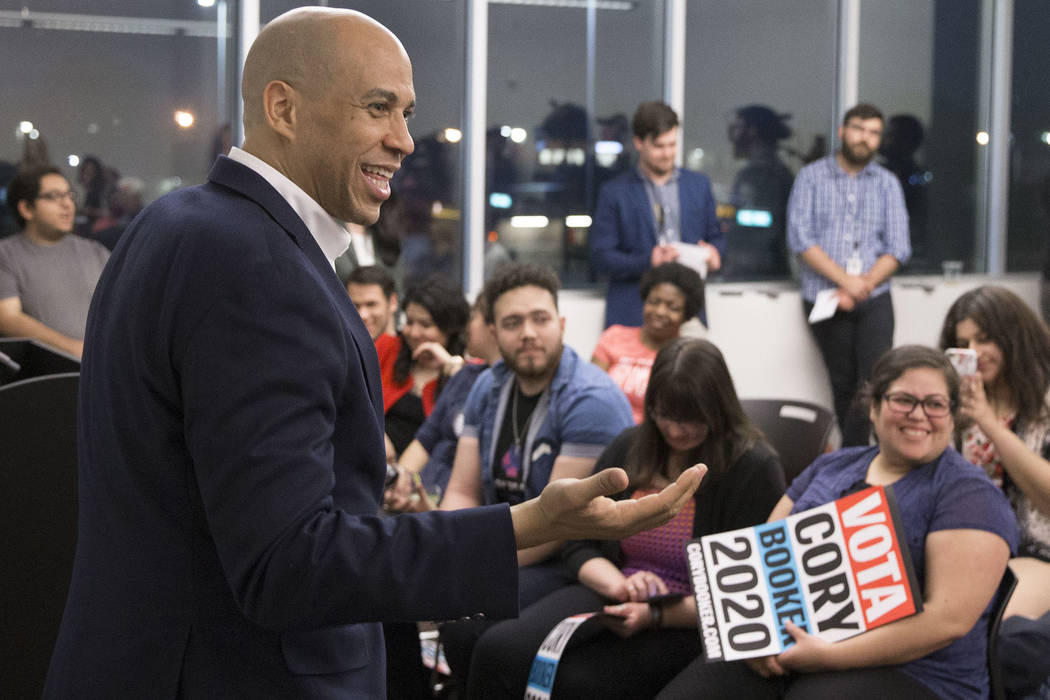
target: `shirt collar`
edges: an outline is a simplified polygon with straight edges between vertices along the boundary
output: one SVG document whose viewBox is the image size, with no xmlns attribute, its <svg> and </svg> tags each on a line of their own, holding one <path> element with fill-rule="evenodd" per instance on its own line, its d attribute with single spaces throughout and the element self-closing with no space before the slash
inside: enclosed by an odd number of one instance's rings
<svg viewBox="0 0 1050 700">
<path fill-rule="evenodd" d="M 332 217 L 312 198 L 286 176 L 259 158 L 234 146 L 229 153 L 230 158 L 258 173 L 282 196 L 301 219 L 314 238 L 328 262 L 335 271 L 335 259 L 342 255 L 349 247 L 351 238 L 343 223 Z"/>
<path fill-rule="evenodd" d="M 850 177 L 849 172 L 848 174 L 837 161 L 837 152 L 829 156 L 829 168 L 833 175 L 837 177 Z M 857 172 L 856 177 L 865 177 L 874 175 L 876 163 L 874 159 L 867 164 L 861 170 Z"/>
<path fill-rule="evenodd" d="M 653 181 L 642 169 L 640 165 L 636 165 L 636 171 L 639 177 L 645 182 L 653 186 L 657 186 Z M 662 186 L 666 187 L 666 186 L 676 182 L 679 178 L 680 168 L 675 167 L 672 172 L 670 178 Z"/>
</svg>

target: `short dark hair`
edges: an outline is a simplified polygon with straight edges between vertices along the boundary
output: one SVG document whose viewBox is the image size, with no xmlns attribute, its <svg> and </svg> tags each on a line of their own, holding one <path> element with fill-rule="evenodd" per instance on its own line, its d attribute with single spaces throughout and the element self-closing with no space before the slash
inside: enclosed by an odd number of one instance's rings
<svg viewBox="0 0 1050 700">
<path fill-rule="evenodd" d="M 546 290 L 551 294 L 556 310 L 558 303 L 558 292 L 560 285 L 557 275 L 548 267 L 523 263 L 509 263 L 498 268 L 491 278 L 486 282 L 481 293 L 485 296 L 487 307 L 485 311 L 485 322 L 491 324 L 495 322 L 494 311 L 496 302 L 503 294 L 518 288 L 528 286 L 535 286 Z"/>
<path fill-rule="evenodd" d="M 351 284 L 366 285 L 377 285 L 382 289 L 383 293 L 388 299 L 396 294 L 397 290 L 395 281 L 388 269 L 383 266 L 377 265 L 370 265 L 368 266 L 360 266 L 353 269 L 347 279 L 347 285 Z"/>
<path fill-rule="evenodd" d="M 678 475 L 666 473 L 671 450 L 656 423 L 655 414 L 677 421 L 697 421 L 708 427 L 708 437 L 689 454 L 688 463 L 704 462 L 708 467 L 712 477 L 720 477 L 748 450 L 763 438 L 744 412 L 723 355 L 714 344 L 704 339 L 681 337 L 673 340 L 658 352 L 653 364 L 645 396 L 645 415 L 628 455 L 627 470 L 633 484 L 639 486 L 651 484 L 653 476 L 659 474 L 669 479 Z"/>
<path fill-rule="evenodd" d="M 920 345 L 903 345 L 888 351 L 881 356 L 874 366 L 865 394 L 872 407 L 877 407 L 893 382 L 900 378 L 908 369 L 927 368 L 941 372 L 945 379 L 949 394 L 952 418 L 956 417 L 959 404 L 960 388 L 960 379 L 953 366 L 943 353 L 933 348 Z"/>
<path fill-rule="evenodd" d="M 650 136 L 656 137 L 680 125 L 677 115 L 673 109 L 663 102 L 654 101 L 640 104 L 635 112 L 632 121 L 632 128 L 634 136 L 642 140 Z"/>
<path fill-rule="evenodd" d="M 696 316 L 704 306 L 704 283 L 699 274 L 693 269 L 680 263 L 670 262 L 649 268 L 642 276 L 640 284 L 640 294 L 643 304 L 654 286 L 664 283 L 668 283 L 673 285 L 681 291 L 685 298 L 684 318 L 687 320 Z"/>
<path fill-rule="evenodd" d="M 34 202 L 40 194 L 40 184 L 43 177 L 53 174 L 65 177 L 59 169 L 50 165 L 34 165 L 21 168 L 17 171 L 7 187 L 7 206 L 12 212 L 20 228 L 25 228 L 26 221 L 19 211 L 18 204 L 22 201 Z"/>
<path fill-rule="evenodd" d="M 863 120 L 872 119 L 878 119 L 884 123 L 886 122 L 882 112 L 876 107 L 869 103 L 859 103 L 848 110 L 843 117 L 842 126 L 847 125 L 850 120 L 854 118 L 859 118 Z"/>
<path fill-rule="evenodd" d="M 1019 296 L 1002 286 L 984 285 L 963 294 L 951 306 L 945 318 L 940 337 L 940 348 L 945 349 L 959 346 L 955 327 L 966 319 L 972 320 L 986 337 L 1000 348 L 1003 358 L 1001 377 L 1004 386 L 1009 388 L 1016 412 L 1018 428 L 1047 416 L 1045 397 L 1050 387 L 1050 330 L 1035 313 Z"/>
</svg>

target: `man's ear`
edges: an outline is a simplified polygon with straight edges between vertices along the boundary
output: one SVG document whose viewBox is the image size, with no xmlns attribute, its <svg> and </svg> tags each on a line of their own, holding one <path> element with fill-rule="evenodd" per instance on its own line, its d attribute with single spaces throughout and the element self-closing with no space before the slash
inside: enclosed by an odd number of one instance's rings
<svg viewBox="0 0 1050 700">
<path fill-rule="evenodd" d="M 396 292 L 391 294 L 389 298 L 392 310 L 395 314 L 399 309 L 399 300 Z"/>
<path fill-rule="evenodd" d="M 293 87 L 284 81 L 274 80 L 267 84 L 263 92 L 263 111 L 265 120 L 273 131 L 288 140 L 294 140 L 297 126 L 297 109 L 300 96 Z"/>
<path fill-rule="evenodd" d="M 34 218 L 35 214 L 35 208 L 30 204 L 30 200 L 26 199 L 18 200 L 17 209 L 21 217 L 28 222 Z"/>
</svg>

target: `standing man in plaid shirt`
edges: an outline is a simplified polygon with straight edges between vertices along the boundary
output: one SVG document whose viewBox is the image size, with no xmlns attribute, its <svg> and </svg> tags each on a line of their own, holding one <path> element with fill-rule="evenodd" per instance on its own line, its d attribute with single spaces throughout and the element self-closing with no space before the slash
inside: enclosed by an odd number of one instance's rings
<svg viewBox="0 0 1050 700">
<path fill-rule="evenodd" d="M 841 143 L 839 151 L 802 169 L 795 180 L 788 206 L 788 243 L 792 252 L 800 257 L 801 292 L 807 318 L 820 291 L 834 289 L 838 304 L 833 316 L 810 325 L 829 373 L 836 412 L 844 446 L 868 444 L 870 426 L 865 412 L 853 406 L 855 394 L 869 377 L 874 361 L 893 345 L 894 317 L 888 280 L 911 255 L 907 213 L 901 188 L 895 175 L 874 162 L 884 129 L 884 116 L 875 106 L 861 103 L 847 111 L 838 132 Z"/>
</svg>

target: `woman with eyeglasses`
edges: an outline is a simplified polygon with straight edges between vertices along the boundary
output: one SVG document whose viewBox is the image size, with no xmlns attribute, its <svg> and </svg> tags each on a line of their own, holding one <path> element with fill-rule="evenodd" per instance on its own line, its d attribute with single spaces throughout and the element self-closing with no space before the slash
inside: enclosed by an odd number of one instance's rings
<svg viewBox="0 0 1050 700">
<path fill-rule="evenodd" d="M 892 486 L 916 577 L 923 593 L 923 611 L 833 644 L 786 623 L 795 644 L 779 655 L 726 663 L 694 662 L 657 696 L 659 700 L 726 697 L 769 698 L 987 698 L 989 693 L 986 660 L 987 620 L 995 592 L 1017 539 L 1016 526 L 1005 499 L 979 469 L 968 463 L 951 446 L 960 379 L 943 354 L 931 347 L 905 346 L 887 352 L 875 365 L 870 382 L 870 416 L 878 442 L 875 446 L 845 448 L 819 458 L 794 480 L 769 517 L 770 521 L 825 504 L 869 485 Z"/>
<path fill-rule="evenodd" d="M 472 658 L 466 698 L 522 698 L 532 662 L 543 639 L 560 620 L 580 612 L 604 612 L 608 614 L 579 633 L 560 661 L 553 689 L 553 698 L 650 698 L 700 653 L 696 604 L 692 596 L 684 545 L 693 537 L 758 524 L 784 491 L 784 476 L 778 458 L 743 412 L 721 352 L 707 340 L 682 338 L 671 340 L 656 356 L 645 397 L 645 416 L 641 424 L 623 431 L 600 456 L 594 469 L 623 465 L 632 479 L 624 496 L 640 497 L 664 486 L 693 463 L 704 462 L 709 470 L 693 501 L 669 524 L 617 542 L 570 543 L 563 554 L 580 583 L 560 589 L 521 611 L 520 618 L 496 624 L 480 638 Z"/>
<path fill-rule="evenodd" d="M 1009 562 L 1019 581 L 1007 609 L 1001 636 L 1006 684 L 1020 695 L 1029 694 L 1050 677 L 1050 460 L 1050 330 L 1017 294 L 998 286 L 983 286 L 967 292 L 954 302 L 944 321 L 940 342 L 942 348 L 969 348 L 977 352 L 977 374 L 962 378 L 959 440 L 963 456 L 983 469 L 1004 491 L 1013 508 L 1020 528 L 1019 556 Z"/>
</svg>

